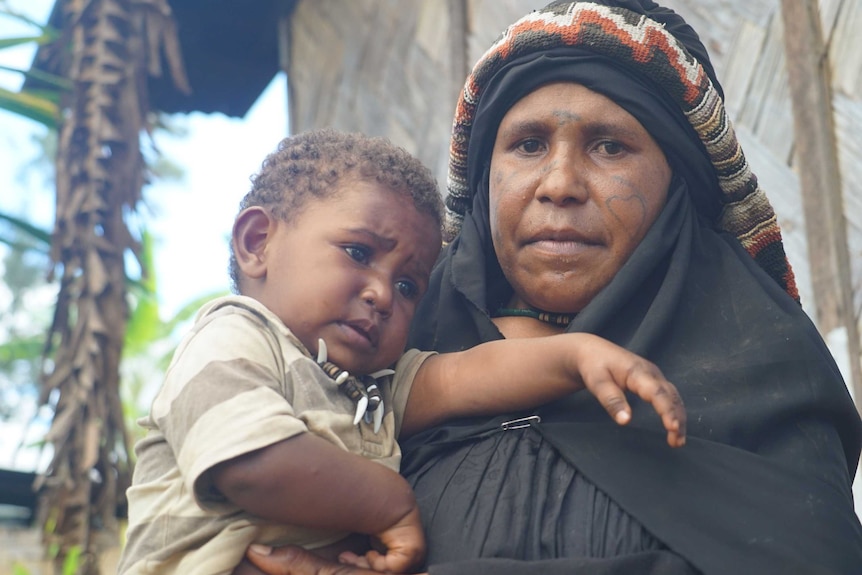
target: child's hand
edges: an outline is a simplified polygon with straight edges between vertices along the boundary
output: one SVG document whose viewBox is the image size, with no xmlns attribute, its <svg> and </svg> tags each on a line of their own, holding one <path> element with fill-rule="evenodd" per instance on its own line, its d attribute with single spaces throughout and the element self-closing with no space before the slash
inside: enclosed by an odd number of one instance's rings
<svg viewBox="0 0 862 575">
<path fill-rule="evenodd" d="M 580 337 L 573 347 L 576 358 L 576 369 L 585 386 L 598 400 L 615 421 L 621 425 L 627 424 L 631 418 L 631 409 L 623 391 L 631 391 L 652 405 L 660 417 L 667 432 L 667 442 L 672 447 L 679 447 L 685 444 L 686 428 L 686 414 L 683 402 L 675 386 L 666 380 L 657 366 L 641 357 L 604 339 L 587 334 L 576 334 Z"/>
<path fill-rule="evenodd" d="M 380 572 L 403 573 L 413 572 L 420 567 L 425 557 L 425 541 L 420 519 L 418 508 L 413 507 L 411 511 L 394 525 L 375 536 L 386 550 L 385 555 L 373 549 L 362 556 L 358 556 L 350 552 L 346 552 L 339 555 L 339 562 Z"/>
</svg>

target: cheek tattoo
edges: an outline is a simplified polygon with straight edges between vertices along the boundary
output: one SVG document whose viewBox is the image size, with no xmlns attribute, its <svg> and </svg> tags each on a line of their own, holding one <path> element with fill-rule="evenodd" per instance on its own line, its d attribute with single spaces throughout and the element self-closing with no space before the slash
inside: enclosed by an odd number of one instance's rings
<svg viewBox="0 0 862 575">
<path fill-rule="evenodd" d="M 631 239 L 639 237 L 646 222 L 647 206 L 646 202 L 642 194 L 637 193 L 624 197 L 619 195 L 608 198 L 605 203 L 608 210 L 615 219 L 620 223 L 624 223 L 628 220 L 637 224 L 633 230 L 631 226 L 625 226 L 625 229 Z M 630 214 L 636 211 L 638 212 L 637 217 L 625 217 Z"/>
</svg>

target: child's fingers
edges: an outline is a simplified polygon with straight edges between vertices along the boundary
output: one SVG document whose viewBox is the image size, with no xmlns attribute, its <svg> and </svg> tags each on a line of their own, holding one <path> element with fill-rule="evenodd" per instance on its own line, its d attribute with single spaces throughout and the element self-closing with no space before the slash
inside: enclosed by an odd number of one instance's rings
<svg viewBox="0 0 862 575">
<path fill-rule="evenodd" d="M 650 403 L 661 418 L 664 426 L 668 433 L 668 443 L 673 447 L 678 447 L 684 444 L 686 431 L 686 411 L 681 397 L 676 387 L 665 379 L 656 366 L 651 366 L 631 372 L 627 382 L 627 387 L 645 401 Z"/>
<path fill-rule="evenodd" d="M 662 416 L 662 420 L 665 427 L 668 431 L 668 444 L 672 447 L 680 447 L 685 444 L 686 436 L 686 426 L 687 418 L 684 406 L 681 398 L 674 388 L 674 393 L 670 395 L 674 405 L 673 409 Z"/>
<path fill-rule="evenodd" d="M 649 403 L 660 417 L 667 432 L 667 441 L 673 447 L 679 447 L 685 443 L 686 427 L 686 414 L 684 405 L 676 387 L 665 378 L 658 366 L 649 361 L 606 341 L 601 341 L 598 346 L 581 345 L 578 349 L 580 362 L 578 369 L 584 384 L 617 423 L 624 425 L 631 419 L 631 409 L 625 396 L 625 391 L 630 391 Z"/>
<path fill-rule="evenodd" d="M 373 549 L 364 554 L 375 571 L 399 573 L 411 572 L 423 562 L 426 550 L 424 534 L 422 528 L 418 508 L 415 506 L 393 526 L 375 536 L 379 542 L 382 553 Z"/>
<path fill-rule="evenodd" d="M 585 385 L 607 412 L 618 424 L 623 425 L 627 424 L 631 418 L 631 409 L 623 390 L 612 378 L 603 376 L 604 377 L 584 377 Z"/>
</svg>

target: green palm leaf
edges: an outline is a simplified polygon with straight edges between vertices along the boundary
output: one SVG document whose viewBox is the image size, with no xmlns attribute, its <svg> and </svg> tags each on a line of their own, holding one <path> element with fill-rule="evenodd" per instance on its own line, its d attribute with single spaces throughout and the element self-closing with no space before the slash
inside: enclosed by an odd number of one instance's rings
<svg viewBox="0 0 862 575">
<path fill-rule="evenodd" d="M 0 108 L 21 116 L 34 120 L 50 128 L 57 128 L 59 110 L 57 104 L 51 99 L 28 92 L 14 92 L 0 87 Z"/>
<path fill-rule="evenodd" d="M 0 49 L 10 48 L 35 42 L 35 43 L 42 44 L 49 42 L 54 39 L 54 35 L 49 33 L 43 33 L 36 36 L 28 36 L 12 38 L 0 38 Z"/>
<path fill-rule="evenodd" d="M 51 233 L 34 225 L 28 221 L 6 213 L 0 212 L 0 221 L 8 222 L 13 227 L 35 240 L 39 247 L 43 247 L 45 252 L 49 250 L 51 242 Z M 29 245 L 19 245 L 20 243 L 11 238 L 0 236 L 0 243 L 4 243 L 12 247 L 24 247 L 29 248 L 34 247 Z"/>
</svg>

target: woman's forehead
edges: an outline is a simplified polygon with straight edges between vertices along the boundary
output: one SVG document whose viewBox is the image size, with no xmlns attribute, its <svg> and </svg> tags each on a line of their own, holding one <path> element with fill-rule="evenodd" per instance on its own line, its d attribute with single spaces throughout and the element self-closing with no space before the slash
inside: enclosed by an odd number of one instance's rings
<svg viewBox="0 0 862 575">
<path fill-rule="evenodd" d="M 576 119 L 588 119 L 580 115 L 593 111 L 597 111 L 617 117 L 638 121 L 627 110 L 611 98 L 599 92 L 593 90 L 577 82 L 562 81 L 545 84 L 537 87 L 526 94 L 503 114 L 503 120 L 524 120 L 540 111 L 553 115 L 561 121 Z"/>
</svg>

